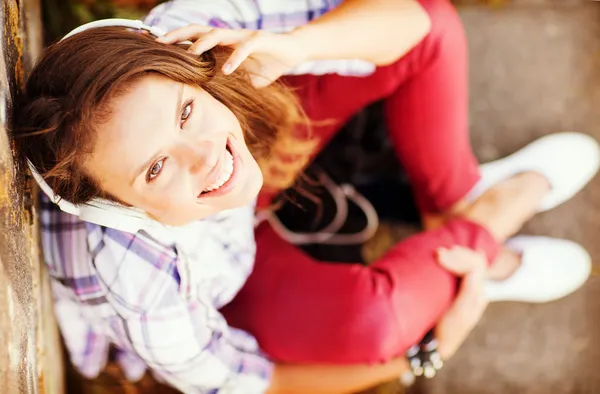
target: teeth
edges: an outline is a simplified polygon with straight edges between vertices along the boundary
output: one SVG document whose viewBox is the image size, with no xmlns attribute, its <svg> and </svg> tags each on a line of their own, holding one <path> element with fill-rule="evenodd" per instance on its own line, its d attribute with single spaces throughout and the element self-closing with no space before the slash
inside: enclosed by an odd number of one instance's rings
<svg viewBox="0 0 600 394">
<path fill-rule="evenodd" d="M 233 172 L 233 158 L 230 152 L 226 149 L 225 161 L 222 168 L 218 178 L 215 182 L 204 189 L 203 192 L 207 192 L 216 190 L 222 186 L 229 180 Z"/>
</svg>

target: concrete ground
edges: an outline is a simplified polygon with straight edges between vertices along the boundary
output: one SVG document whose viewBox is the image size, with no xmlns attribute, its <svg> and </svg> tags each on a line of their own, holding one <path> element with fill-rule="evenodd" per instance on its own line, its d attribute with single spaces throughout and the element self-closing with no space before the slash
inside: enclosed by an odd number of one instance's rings
<svg viewBox="0 0 600 394">
<path fill-rule="evenodd" d="M 600 3 L 581 0 L 516 0 L 507 5 L 495 0 L 499 7 L 491 8 L 473 0 L 459 7 L 467 29 L 471 50 L 471 119 L 474 148 L 481 161 L 493 160 L 512 152 L 529 142 L 545 134 L 563 130 L 575 130 L 588 133 L 600 139 Z M 583 394 L 600 393 L 600 276 L 595 276 L 579 291 L 563 300 L 545 305 L 528 305 L 513 303 L 492 304 L 481 322 L 458 353 L 435 379 L 428 382 L 420 382 L 407 392 L 417 394 Z M 588 188 L 570 202 L 550 212 L 538 216 L 527 225 L 523 233 L 569 238 L 583 244 L 591 253 L 595 262 L 600 264 L 600 178 L 596 178 Z M 401 389 L 396 384 L 373 392 L 401 393 Z"/>
</svg>

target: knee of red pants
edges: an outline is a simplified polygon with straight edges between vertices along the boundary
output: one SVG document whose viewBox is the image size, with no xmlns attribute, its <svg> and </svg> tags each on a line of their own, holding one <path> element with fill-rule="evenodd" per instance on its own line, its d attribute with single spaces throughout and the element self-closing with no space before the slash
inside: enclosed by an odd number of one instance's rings
<svg viewBox="0 0 600 394">
<path fill-rule="evenodd" d="M 468 46 L 463 24 L 461 19 L 453 4 L 448 0 L 418 0 L 425 10 L 429 17 L 431 22 L 430 32 L 426 36 L 411 52 L 419 62 L 419 68 L 425 67 L 429 64 L 436 61 L 440 56 L 450 56 L 453 60 L 466 63 L 468 54 L 467 47 Z M 403 63 L 401 58 L 398 63 Z"/>
<path fill-rule="evenodd" d="M 464 33 L 464 28 L 461 19 L 452 3 L 448 0 L 418 0 L 429 16 L 431 23 L 431 28 L 428 37 L 436 39 L 443 38 L 449 38 L 455 40 L 459 40 L 466 45 L 466 39 Z"/>
<path fill-rule="evenodd" d="M 433 213 L 446 211 L 466 196 L 479 179 L 478 163 L 473 154 L 469 140 L 468 125 L 468 58 L 467 42 L 461 19 L 449 0 L 419 0 L 431 19 L 431 31 L 413 50 L 390 67 L 390 71 L 404 78 L 426 73 L 432 82 L 422 82 L 418 97 L 423 98 L 427 93 L 436 97 L 431 101 L 439 106 L 427 109 L 425 105 L 402 112 L 396 111 L 388 111 L 388 123 L 399 124 L 399 133 L 405 136 L 403 141 L 396 141 L 398 153 L 403 160 L 417 198 L 418 206 L 422 212 Z M 429 119 L 426 125 L 420 120 L 419 126 L 429 128 L 428 132 L 415 139 L 411 138 L 408 144 L 406 140 L 410 134 L 401 132 L 411 127 L 402 113 L 428 110 L 423 116 Z M 406 106 L 416 105 L 417 100 L 407 100 L 401 95 L 396 97 Z M 399 102 L 393 97 L 387 103 L 392 106 Z M 427 135 L 435 136 L 433 143 L 427 141 Z M 418 141 L 422 144 L 413 149 L 409 147 Z M 405 156 L 414 155 L 411 164 Z"/>
</svg>

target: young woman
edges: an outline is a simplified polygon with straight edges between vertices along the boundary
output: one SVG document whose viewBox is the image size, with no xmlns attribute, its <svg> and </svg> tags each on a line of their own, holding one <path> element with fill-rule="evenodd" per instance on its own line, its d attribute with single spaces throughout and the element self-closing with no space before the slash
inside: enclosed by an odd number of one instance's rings
<svg viewBox="0 0 600 394">
<path fill-rule="evenodd" d="M 491 300 L 547 301 L 569 294 L 584 282 L 589 272 L 589 255 L 579 246 L 568 241 L 537 237 L 510 238 L 534 213 L 557 206 L 583 187 L 598 170 L 599 149 L 593 139 L 573 132 L 544 137 L 514 155 L 478 168 L 468 145 L 466 103 L 466 49 L 459 20 L 447 1 L 348 1 L 339 5 L 329 2 L 302 8 L 298 1 L 174 1 L 159 8 L 149 17 L 149 24 L 200 22 L 159 39 L 120 27 L 81 29 L 48 49 L 31 74 L 16 119 L 17 148 L 50 199 L 43 199 L 41 216 L 44 256 L 54 282 L 56 313 L 74 364 L 85 376 L 95 376 L 104 365 L 111 343 L 119 349 L 118 357 L 129 377 L 135 380 L 146 368 L 184 392 L 307 393 L 356 391 L 399 374 L 408 367 L 401 356 L 437 323 L 443 355 L 449 355 L 479 316 L 467 316 L 478 291 L 467 292 L 454 301 L 458 276 L 467 274 L 472 290 L 481 284 L 480 258 L 464 249 L 443 250 L 456 246 L 482 252 L 489 267 L 485 291 Z M 438 218 L 437 227 L 395 245 L 387 255 L 369 267 L 327 264 L 315 261 L 278 237 L 266 222 L 253 227 L 254 203 L 264 180 L 263 197 L 267 202 L 276 190 L 290 185 L 313 155 L 347 118 L 366 104 L 385 97 L 389 130 L 425 215 Z M 289 72 L 328 74 L 286 77 L 301 99 L 302 111 L 288 88 L 272 81 Z M 225 29 L 230 27 L 269 28 L 282 33 Z M 171 45 L 184 40 L 196 41 L 191 45 Z M 309 133 L 303 110 L 313 125 Z"/>
</svg>

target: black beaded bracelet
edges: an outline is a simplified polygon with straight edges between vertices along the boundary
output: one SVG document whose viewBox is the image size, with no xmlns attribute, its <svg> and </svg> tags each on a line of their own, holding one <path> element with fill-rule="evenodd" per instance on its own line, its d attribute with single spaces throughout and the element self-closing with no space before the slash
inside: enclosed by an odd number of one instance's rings
<svg viewBox="0 0 600 394">
<path fill-rule="evenodd" d="M 443 366 L 443 362 L 438 350 L 438 342 L 432 329 L 425 336 L 418 344 L 413 346 L 406 352 L 406 356 L 414 376 L 422 376 L 426 378 L 433 378 L 436 374 Z"/>
</svg>

